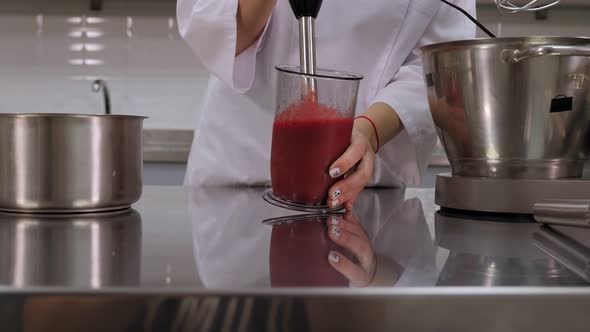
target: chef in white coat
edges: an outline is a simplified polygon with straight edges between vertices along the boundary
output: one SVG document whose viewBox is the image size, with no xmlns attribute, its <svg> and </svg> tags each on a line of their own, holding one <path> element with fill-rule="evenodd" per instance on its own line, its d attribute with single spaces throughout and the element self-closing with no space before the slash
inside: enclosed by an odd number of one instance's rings
<svg viewBox="0 0 590 332">
<path fill-rule="evenodd" d="M 436 143 L 436 133 L 428 106 L 418 48 L 428 44 L 475 37 L 475 26 L 457 11 L 437 0 L 324 0 L 316 24 L 317 66 L 352 72 L 364 75 L 359 92 L 356 113 L 370 118 L 359 118 L 355 120 L 351 146 L 329 169 L 330 174 L 343 174 L 357 166 L 350 176 L 330 188 L 330 204 L 352 202 L 366 185 L 399 186 L 418 184 Z M 270 185 L 270 153 L 273 117 L 275 112 L 276 74 L 275 65 L 299 64 L 298 24 L 287 0 L 178 0 L 177 13 L 180 33 L 211 75 L 203 106 L 201 119 L 194 138 L 185 181 L 188 186 Z M 450 0 L 474 15 L 476 0 Z"/>
</svg>

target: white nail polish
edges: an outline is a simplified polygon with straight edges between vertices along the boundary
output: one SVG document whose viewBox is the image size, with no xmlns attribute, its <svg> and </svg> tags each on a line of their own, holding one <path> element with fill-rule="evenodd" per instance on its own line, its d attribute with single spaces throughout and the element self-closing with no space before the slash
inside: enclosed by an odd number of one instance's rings
<svg viewBox="0 0 590 332">
<path fill-rule="evenodd" d="M 335 225 L 334 226 L 339 224 L 339 220 L 337 218 L 333 217 L 332 219 L 331 217 L 331 225 Z"/>
<path fill-rule="evenodd" d="M 339 228 L 334 226 L 331 231 L 331 233 L 335 238 L 339 238 L 340 234 L 340 232 Z"/>
<path fill-rule="evenodd" d="M 333 178 L 339 177 L 341 173 L 341 170 L 340 169 L 336 167 L 336 168 L 331 169 L 329 172 L 330 176 Z"/>
<path fill-rule="evenodd" d="M 331 262 L 336 263 L 339 261 L 339 256 L 334 252 L 330 252 L 328 257 Z"/>
<path fill-rule="evenodd" d="M 336 189 L 332 194 L 332 199 L 334 199 L 334 200 L 339 198 L 341 195 L 341 191 L 338 189 Z"/>
</svg>

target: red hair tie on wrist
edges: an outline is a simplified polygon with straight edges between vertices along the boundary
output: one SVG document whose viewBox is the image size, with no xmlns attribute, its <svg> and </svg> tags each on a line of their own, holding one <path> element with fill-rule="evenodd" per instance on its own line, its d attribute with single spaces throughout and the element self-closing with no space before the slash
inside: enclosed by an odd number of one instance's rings
<svg viewBox="0 0 590 332">
<path fill-rule="evenodd" d="M 374 130 L 377 143 L 377 147 L 375 153 L 376 153 L 379 151 L 380 145 L 379 137 L 377 129 L 375 123 L 368 117 L 363 115 L 355 117 L 355 121 L 357 119 L 365 119 L 370 122 Z"/>
</svg>

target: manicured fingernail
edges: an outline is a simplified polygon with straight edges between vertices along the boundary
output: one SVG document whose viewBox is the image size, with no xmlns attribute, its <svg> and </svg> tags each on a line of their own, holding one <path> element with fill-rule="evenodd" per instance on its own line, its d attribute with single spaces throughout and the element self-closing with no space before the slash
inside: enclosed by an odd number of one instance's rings
<svg viewBox="0 0 590 332">
<path fill-rule="evenodd" d="M 340 231 L 338 227 L 334 226 L 331 230 L 331 233 L 333 237 L 338 238 L 339 238 L 340 234 Z"/>
<path fill-rule="evenodd" d="M 339 202 L 339 200 L 337 199 L 331 201 L 331 206 L 334 207 L 338 206 Z"/>
<path fill-rule="evenodd" d="M 336 263 L 339 261 L 339 255 L 334 252 L 330 252 L 328 258 L 331 262 Z"/>
<path fill-rule="evenodd" d="M 331 169 L 329 172 L 330 176 L 333 178 L 339 177 L 341 173 L 341 170 L 340 169 L 336 167 L 336 168 Z"/>
<path fill-rule="evenodd" d="M 341 195 L 341 191 L 338 189 L 337 189 L 333 191 L 331 195 L 333 200 L 338 199 Z"/>
<path fill-rule="evenodd" d="M 331 217 L 331 224 L 334 225 L 334 226 L 339 224 L 339 220 L 337 218 L 333 217 L 332 219 Z"/>
</svg>

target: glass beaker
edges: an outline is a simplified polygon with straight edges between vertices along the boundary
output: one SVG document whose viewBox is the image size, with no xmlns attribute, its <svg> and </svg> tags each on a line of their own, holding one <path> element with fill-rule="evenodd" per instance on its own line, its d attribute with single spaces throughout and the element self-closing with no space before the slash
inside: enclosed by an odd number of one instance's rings
<svg viewBox="0 0 590 332">
<path fill-rule="evenodd" d="M 300 73 L 298 66 L 278 66 L 277 105 L 273 129 L 271 159 L 271 173 L 272 191 L 274 198 L 289 203 L 315 207 L 325 207 L 329 188 L 341 178 L 331 178 L 329 167 L 343 154 L 350 144 L 359 84 L 362 76 L 350 73 L 327 70 L 319 70 L 313 75 Z"/>
</svg>

